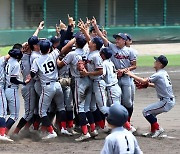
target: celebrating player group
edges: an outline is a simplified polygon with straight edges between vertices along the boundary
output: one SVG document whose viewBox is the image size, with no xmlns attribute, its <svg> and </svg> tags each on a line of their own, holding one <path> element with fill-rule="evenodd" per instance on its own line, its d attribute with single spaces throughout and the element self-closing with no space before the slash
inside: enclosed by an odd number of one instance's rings
<svg viewBox="0 0 180 154">
<path fill-rule="evenodd" d="M 155 87 L 159 101 L 150 105 L 143 110 L 143 115 L 151 125 L 151 131 L 144 135 L 155 138 L 161 135 L 165 130 L 160 127 L 156 116 L 161 113 L 169 111 L 174 106 L 175 102 L 170 78 L 164 68 L 168 63 L 167 58 L 163 55 L 154 58 L 155 60 L 154 65 L 155 73 L 151 76 L 147 78 L 142 78 L 137 76 L 133 73 L 137 66 L 137 51 L 131 47 L 132 41 L 131 35 L 127 33 L 120 33 L 113 35 L 114 43 L 110 42 L 107 37 L 107 32 L 98 25 L 95 18 L 89 19 L 85 22 L 80 19 L 76 25 L 80 30 L 74 33 L 75 21 L 68 14 L 68 23 L 67 27 L 61 20 L 59 25 L 56 25 L 56 35 L 49 39 L 43 38 L 38 38 L 38 34 L 44 27 L 43 20 L 33 35 L 23 44 L 15 44 L 6 56 L 0 57 L 0 140 L 13 141 L 13 136 L 17 136 L 22 130 L 37 131 L 42 139 L 46 140 L 57 137 L 58 134 L 73 135 L 78 135 L 77 127 L 81 128 L 81 134 L 74 141 L 82 141 L 98 135 L 98 130 L 108 131 L 106 129 L 112 129 L 112 135 L 106 138 L 105 144 L 102 153 L 112 153 L 113 148 L 108 147 L 116 143 L 119 148 L 113 150 L 128 150 L 133 153 L 142 153 L 133 134 L 137 130 L 131 124 L 131 117 L 133 112 L 135 91 L 136 87 L 139 89 L 150 87 Z M 19 117 L 20 102 L 18 89 L 21 83 L 21 92 L 24 102 L 24 116 L 21 117 L 15 129 L 13 130 L 12 137 L 8 137 L 8 132 Z M 124 144 L 132 144 L 127 148 Z M 22 73 L 23 80 L 19 80 Z M 123 133 L 127 134 L 122 138 Z M 9 113 L 8 120 L 6 114 Z M 118 131 L 122 134 L 117 134 Z"/>
</svg>

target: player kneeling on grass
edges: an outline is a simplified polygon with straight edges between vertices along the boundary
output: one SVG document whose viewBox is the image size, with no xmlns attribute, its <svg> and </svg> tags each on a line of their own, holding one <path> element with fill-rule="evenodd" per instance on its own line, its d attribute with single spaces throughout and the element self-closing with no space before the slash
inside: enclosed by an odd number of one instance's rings
<svg viewBox="0 0 180 154">
<path fill-rule="evenodd" d="M 53 128 L 49 118 L 47 114 L 48 109 L 53 99 L 53 100 L 57 107 L 57 111 L 56 114 L 58 121 L 59 126 L 62 134 L 73 135 L 67 131 L 66 128 L 66 114 L 64 105 L 64 101 L 63 92 L 60 84 L 58 81 L 58 73 L 56 61 L 59 55 L 59 50 L 55 49 L 50 53 L 49 54 L 52 43 L 47 40 L 43 40 L 45 41 L 40 42 L 40 47 L 42 55 L 42 56 L 34 60 L 31 69 L 31 77 L 34 77 L 36 73 L 39 76 L 42 88 L 42 91 L 39 102 L 39 114 L 41 118 L 42 122 L 42 131 L 46 131 L 47 129 L 48 134 L 41 139 L 48 139 L 57 137 L 57 135 Z"/>
<path fill-rule="evenodd" d="M 164 131 L 164 129 L 159 126 L 156 116 L 164 112 L 167 112 L 172 109 L 175 104 L 175 100 L 173 92 L 172 85 L 170 78 L 168 74 L 164 69 L 164 68 L 168 63 L 168 61 L 166 57 L 162 55 L 158 57 L 154 57 L 155 61 L 154 63 L 154 67 L 156 71 L 156 73 L 155 73 L 148 78 L 142 78 L 135 75 L 129 71 L 125 74 L 129 74 L 128 75 L 136 80 L 136 86 L 140 89 L 142 88 L 153 87 L 156 89 L 157 95 L 160 100 L 157 102 L 148 106 L 143 110 L 143 114 L 144 116 L 151 125 L 151 132 L 149 133 L 144 134 L 144 135 L 154 137 L 152 138 L 160 136 Z"/>
<path fill-rule="evenodd" d="M 102 148 L 101 154 L 127 154 L 125 153 L 132 154 L 141 154 L 143 153 L 140 148 L 136 139 L 132 133 L 122 127 L 128 119 L 128 112 L 126 108 L 119 104 L 113 104 L 109 109 L 109 113 L 107 119 L 108 124 L 112 129 L 112 130 L 111 134 L 106 137 L 103 149 Z"/>
</svg>

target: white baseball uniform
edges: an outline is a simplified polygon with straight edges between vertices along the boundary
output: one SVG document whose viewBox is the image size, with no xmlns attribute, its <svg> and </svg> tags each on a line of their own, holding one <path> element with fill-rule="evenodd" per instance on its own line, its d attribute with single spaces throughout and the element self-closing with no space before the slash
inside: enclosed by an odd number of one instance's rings
<svg viewBox="0 0 180 154">
<path fill-rule="evenodd" d="M 106 137 L 103 149 L 102 148 L 101 154 L 143 154 L 143 153 L 140 148 L 136 139 L 133 134 L 122 127 L 117 127 L 113 129 L 111 134 Z"/>
</svg>

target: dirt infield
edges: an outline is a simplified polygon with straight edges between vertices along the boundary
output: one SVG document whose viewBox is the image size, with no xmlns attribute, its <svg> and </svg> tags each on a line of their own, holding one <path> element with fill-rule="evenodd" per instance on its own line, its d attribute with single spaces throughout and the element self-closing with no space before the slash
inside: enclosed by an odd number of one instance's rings
<svg viewBox="0 0 180 154">
<path fill-rule="evenodd" d="M 44 141 L 35 141 L 36 135 L 31 134 L 28 138 L 24 138 L 16 142 L 9 144 L 0 143 L 0 153 L 35 153 L 37 154 L 42 153 L 46 154 L 47 153 L 51 153 L 72 154 L 70 153 L 79 154 L 94 154 L 99 153 L 103 145 L 104 139 L 107 136 L 102 131 L 96 139 L 92 139 L 86 142 L 77 143 L 73 140 L 78 136 L 74 137 L 68 137 L 60 136 L 57 138 L 50 141 L 42 142 Z M 179 113 L 180 109 L 180 98 L 179 94 L 180 86 L 180 68 L 175 67 L 167 68 L 168 70 L 174 87 L 174 91 L 176 98 L 176 104 L 174 108 L 169 112 L 158 116 L 159 122 L 161 126 L 165 129 L 165 134 L 172 136 L 177 138 L 171 139 L 166 138 L 160 139 L 154 139 L 137 136 L 137 139 L 141 148 L 145 154 L 150 154 L 154 153 L 163 154 L 175 154 L 179 153 L 180 147 L 180 117 Z M 138 128 L 138 132 L 145 132 L 149 129 L 149 125 L 142 115 L 142 109 L 152 102 L 157 101 L 155 90 L 149 87 L 148 89 L 136 91 L 135 108 L 132 120 L 133 125 Z M 144 72 L 150 72 L 154 70 L 150 68 L 138 68 L 136 72 L 141 73 L 141 76 L 145 77 L 151 75 Z M 21 107 L 21 116 L 23 112 L 23 104 Z M 171 70 L 179 72 L 170 72 Z"/>
</svg>

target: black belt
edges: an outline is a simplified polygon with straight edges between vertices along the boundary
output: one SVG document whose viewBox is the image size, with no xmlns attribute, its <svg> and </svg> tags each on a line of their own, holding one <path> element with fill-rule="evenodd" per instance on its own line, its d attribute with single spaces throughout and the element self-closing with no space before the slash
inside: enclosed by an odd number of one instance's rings
<svg viewBox="0 0 180 154">
<path fill-rule="evenodd" d="M 49 85 L 51 85 L 49 84 L 53 82 L 48 82 L 44 84 Z M 55 82 L 59 82 L 57 79 Z"/>
<path fill-rule="evenodd" d="M 160 99 L 161 101 L 166 98 L 161 97 Z M 170 98 L 170 99 L 172 102 L 174 98 Z"/>
<path fill-rule="evenodd" d="M 11 88 L 11 85 L 8 85 L 8 88 Z"/>
</svg>

